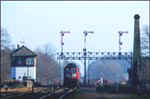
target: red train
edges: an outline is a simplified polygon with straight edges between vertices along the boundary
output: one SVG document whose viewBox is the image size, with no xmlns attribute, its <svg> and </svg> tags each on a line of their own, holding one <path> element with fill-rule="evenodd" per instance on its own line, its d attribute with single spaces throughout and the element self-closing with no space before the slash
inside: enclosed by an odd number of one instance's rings
<svg viewBox="0 0 150 99">
<path fill-rule="evenodd" d="M 70 63 L 66 65 L 64 69 L 64 87 L 68 87 L 71 88 L 77 86 L 79 87 L 79 82 L 80 76 L 79 67 L 74 63 Z"/>
</svg>

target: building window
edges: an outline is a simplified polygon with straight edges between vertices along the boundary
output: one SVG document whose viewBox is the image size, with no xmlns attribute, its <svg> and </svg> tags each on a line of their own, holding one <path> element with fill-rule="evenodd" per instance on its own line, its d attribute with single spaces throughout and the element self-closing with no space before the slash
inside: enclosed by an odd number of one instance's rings
<svg viewBox="0 0 150 99">
<path fill-rule="evenodd" d="M 27 58 L 26 61 L 26 65 L 34 65 L 34 58 Z"/>
<path fill-rule="evenodd" d="M 22 60 L 20 56 L 17 61 L 18 65 L 22 65 Z"/>
</svg>

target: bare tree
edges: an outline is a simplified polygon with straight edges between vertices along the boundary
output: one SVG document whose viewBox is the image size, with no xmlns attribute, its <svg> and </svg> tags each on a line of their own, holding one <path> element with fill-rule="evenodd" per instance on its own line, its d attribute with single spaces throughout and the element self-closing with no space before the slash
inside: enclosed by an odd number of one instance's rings
<svg viewBox="0 0 150 99">
<path fill-rule="evenodd" d="M 143 31 L 141 37 L 141 49 L 142 55 L 146 56 L 150 56 L 150 34 L 149 27 L 150 26 L 146 25 L 143 27 Z"/>
<path fill-rule="evenodd" d="M 42 51 L 42 53 L 48 56 L 49 56 L 53 57 L 55 53 L 55 51 L 54 53 L 55 49 L 51 44 L 47 43 L 48 44 L 45 44 L 38 49 L 40 51 Z"/>
<path fill-rule="evenodd" d="M 11 55 L 11 50 L 7 49 L 3 50 L 1 50 L 1 78 L 2 82 L 7 81 L 5 80 L 9 80 L 10 73 L 11 69 L 11 60 L 10 53 Z"/>
<path fill-rule="evenodd" d="M 38 48 L 36 51 L 36 52 L 38 55 L 38 59 L 37 74 L 37 78 L 40 82 L 41 83 L 45 85 L 51 84 L 49 83 L 59 79 L 59 66 L 57 62 L 53 56 L 54 55 L 52 51 L 52 48 L 49 46 L 47 45 L 41 48 Z"/>
<path fill-rule="evenodd" d="M 3 28 L 1 28 L 1 54 L 0 52 L 1 58 L 1 63 L 0 72 L 1 82 L 4 82 L 5 80 L 9 80 L 10 71 L 11 61 L 11 56 L 10 58 L 11 50 L 10 48 L 11 44 L 11 39 L 9 34 L 7 30 Z"/>
<path fill-rule="evenodd" d="M 9 48 L 11 43 L 10 35 L 9 34 L 7 30 L 7 29 L 2 28 L 1 31 L 1 47 L 2 49 Z"/>
</svg>

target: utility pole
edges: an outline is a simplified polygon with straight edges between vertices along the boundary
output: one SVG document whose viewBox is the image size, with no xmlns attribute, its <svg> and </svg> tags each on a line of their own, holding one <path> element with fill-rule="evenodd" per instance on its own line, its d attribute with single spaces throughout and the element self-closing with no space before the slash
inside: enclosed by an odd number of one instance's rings
<svg viewBox="0 0 150 99">
<path fill-rule="evenodd" d="M 122 55 L 121 51 L 121 47 L 123 44 L 122 40 L 121 42 L 121 36 L 122 38 L 123 34 L 127 34 L 129 32 L 127 31 L 118 31 L 119 37 L 119 43 L 118 41 L 119 47 L 119 59 L 121 59 L 121 55 Z M 124 65 L 124 70 L 126 70 L 126 67 Z"/>
<path fill-rule="evenodd" d="M 148 28 L 149 38 L 149 61 L 150 59 L 150 28 Z"/>
<path fill-rule="evenodd" d="M 65 34 L 69 34 L 71 32 L 69 31 L 60 31 L 61 37 L 60 46 L 61 44 L 61 51 L 59 63 L 60 64 L 61 64 L 61 61 L 60 60 L 63 60 L 64 53 L 63 52 L 64 41 L 62 40 L 65 38 L 63 38 Z M 63 69 L 64 69 L 62 64 L 62 66 L 60 65 L 60 67 L 61 71 L 60 69 L 61 75 L 61 79 L 63 85 Z"/>
<path fill-rule="evenodd" d="M 1 95 L 1 87 L 2 81 L 1 74 L 2 76 L 1 69 L 1 65 L 3 64 L 0 63 L 0 97 Z M 1 49 L 0 51 L 0 62 L 1 60 L 2 56 L 1 55 Z M 1 42 L 0 44 L 0 48 L 2 48 Z M 0 42 L 1 40 L 1 34 L 0 36 Z M 1 30 L 0 28 L 0 33 L 2 33 Z"/>
<path fill-rule="evenodd" d="M 120 31 L 118 32 L 119 36 L 119 43 L 118 41 L 119 45 L 119 55 L 121 55 L 121 47 L 123 44 L 123 42 L 121 42 L 121 38 L 125 32 L 127 35 L 128 31 Z"/>
<path fill-rule="evenodd" d="M 85 31 L 83 32 L 84 36 L 84 46 L 83 50 L 84 62 L 84 85 L 86 85 L 86 60 L 87 56 L 86 43 L 86 38 L 88 34 L 89 33 L 93 34 L 95 32 L 91 31 Z"/>
<path fill-rule="evenodd" d="M 61 37 L 61 43 L 60 41 L 61 45 L 61 56 L 63 56 L 63 51 L 64 41 L 63 40 L 64 34 L 69 34 L 71 32 L 69 31 L 60 31 Z"/>
</svg>

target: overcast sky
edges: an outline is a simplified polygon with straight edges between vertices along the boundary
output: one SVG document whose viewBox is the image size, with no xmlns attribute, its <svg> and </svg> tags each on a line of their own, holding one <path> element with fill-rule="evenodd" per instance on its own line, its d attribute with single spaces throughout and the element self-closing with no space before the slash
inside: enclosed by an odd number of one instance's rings
<svg viewBox="0 0 150 99">
<path fill-rule="evenodd" d="M 149 24 L 149 7 L 148 2 L 142 1 L 106 1 L 108 2 L 100 1 L 54 1 L 49 2 L 45 1 L 11 1 L 13 2 L 7 1 L 2 1 L 1 18 L 2 23 L 2 27 L 7 29 L 10 34 L 11 34 L 13 43 L 17 44 L 18 41 L 23 40 L 25 41 L 25 45 L 32 49 L 35 49 L 40 46 L 44 44 L 49 44 L 56 48 L 58 52 L 60 49 L 60 30 L 68 30 L 72 33 L 64 35 L 64 51 L 78 51 L 82 50 L 83 46 L 83 36 L 84 38 L 83 31 L 86 30 L 90 30 L 94 31 L 94 34 L 89 34 L 87 38 L 87 48 L 92 51 L 98 50 L 105 51 L 118 51 L 118 31 L 121 30 L 130 32 L 127 34 L 123 35 L 122 40 L 123 42 L 122 51 L 131 51 L 133 44 L 133 37 L 134 17 L 135 13 L 141 15 L 140 22 L 141 27 L 146 24 Z"/>
</svg>

